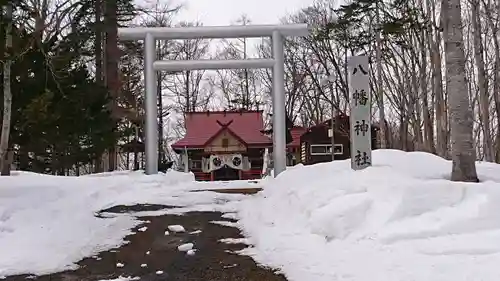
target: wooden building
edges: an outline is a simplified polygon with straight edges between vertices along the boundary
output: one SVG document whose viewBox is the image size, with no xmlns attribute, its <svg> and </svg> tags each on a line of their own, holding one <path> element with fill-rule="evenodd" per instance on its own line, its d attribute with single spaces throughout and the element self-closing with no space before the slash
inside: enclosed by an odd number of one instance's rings
<svg viewBox="0 0 500 281">
<path fill-rule="evenodd" d="M 301 137 L 308 129 L 304 127 L 298 126 L 293 126 L 290 131 L 293 139 L 291 143 L 287 144 L 287 165 L 289 166 L 293 166 L 297 164 L 301 163 Z"/>
<path fill-rule="evenodd" d="M 332 161 L 331 138 L 331 119 L 309 128 L 300 136 L 300 163 L 307 165 Z M 334 140 L 334 146 L 335 160 L 344 160 L 350 158 L 350 134 L 349 129 L 350 127 L 349 116 L 343 115 L 335 117 L 335 121 Z M 372 125 L 372 148 L 376 149 L 377 139 L 377 134 L 378 128 Z"/>
<path fill-rule="evenodd" d="M 186 170 L 193 172 L 197 180 L 203 180 L 207 181 L 222 180 L 256 179 L 261 178 L 263 166 L 263 155 L 266 148 L 272 147 L 272 140 L 261 132 L 264 130 L 263 111 L 240 111 L 190 112 L 185 114 L 186 136 L 170 146 L 177 153 L 182 155 Z"/>
</svg>

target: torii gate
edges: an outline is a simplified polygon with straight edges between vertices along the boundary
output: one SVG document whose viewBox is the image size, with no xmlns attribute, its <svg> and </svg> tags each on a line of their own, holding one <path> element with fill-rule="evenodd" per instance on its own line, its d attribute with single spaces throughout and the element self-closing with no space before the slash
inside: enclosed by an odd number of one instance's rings
<svg viewBox="0 0 500 281">
<path fill-rule="evenodd" d="M 200 70 L 235 69 L 272 68 L 273 86 L 272 96 L 273 116 L 273 143 L 274 177 L 278 176 L 282 172 L 286 170 L 286 138 L 285 134 L 286 122 L 285 112 L 284 51 L 284 37 L 290 36 L 308 36 L 310 32 L 307 24 L 292 24 L 288 25 L 256 25 L 236 26 L 168 27 L 144 27 L 118 28 L 118 39 L 131 41 L 144 40 L 144 51 L 145 107 L 146 115 L 145 138 L 146 174 L 158 174 L 158 157 L 157 152 L 158 148 L 157 115 L 157 96 L 155 84 L 157 71 L 177 71 Z M 267 59 L 221 60 L 192 60 L 156 61 L 156 40 L 220 39 L 225 38 L 260 38 L 268 37 L 272 38 L 272 48 L 273 58 Z"/>
</svg>

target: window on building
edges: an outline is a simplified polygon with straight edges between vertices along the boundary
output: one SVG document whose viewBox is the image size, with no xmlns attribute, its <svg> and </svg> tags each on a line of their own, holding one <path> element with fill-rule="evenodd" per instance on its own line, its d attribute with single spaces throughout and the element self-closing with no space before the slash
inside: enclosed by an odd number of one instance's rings
<svg viewBox="0 0 500 281">
<path fill-rule="evenodd" d="M 341 144 L 335 144 L 334 151 L 335 155 L 340 155 L 344 154 L 343 147 L 343 145 Z"/>
<path fill-rule="evenodd" d="M 313 155 L 331 155 L 331 144 L 314 144 L 310 146 L 310 154 Z M 334 149 L 334 154 L 337 155 L 342 155 L 343 153 L 343 145 L 341 144 L 335 144 Z"/>
<path fill-rule="evenodd" d="M 310 151 L 311 155 L 328 155 L 329 145 L 311 145 L 310 147 Z"/>
<path fill-rule="evenodd" d="M 222 147 L 227 148 L 229 145 L 229 139 L 227 138 L 223 138 L 222 141 Z"/>
</svg>

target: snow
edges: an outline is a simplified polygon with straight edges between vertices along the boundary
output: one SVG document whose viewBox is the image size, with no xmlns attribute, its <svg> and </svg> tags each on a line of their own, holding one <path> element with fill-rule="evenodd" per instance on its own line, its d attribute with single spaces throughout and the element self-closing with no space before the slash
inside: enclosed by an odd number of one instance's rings
<svg viewBox="0 0 500 281">
<path fill-rule="evenodd" d="M 183 244 L 179 246 L 178 247 L 178 251 L 185 252 L 186 252 L 193 249 L 194 245 L 193 243 L 187 243 Z"/>
<path fill-rule="evenodd" d="M 147 229 L 147 227 L 144 227 L 137 229 L 142 232 L 145 232 Z"/>
<path fill-rule="evenodd" d="M 262 188 L 262 182 L 264 181 L 256 179 L 258 180 L 245 180 L 225 181 L 221 181 L 217 182 L 217 185 L 214 185 L 213 182 L 197 182 L 197 189 L 195 190 L 212 190 L 235 189 L 241 189 L 258 188 Z"/>
<path fill-rule="evenodd" d="M 146 176 L 143 172 L 117 172 L 77 177 L 61 177 L 14 171 L 11 177 L 0 177 L 0 250 L 0 277 L 19 274 L 33 274 L 40 275 L 78 268 L 77 262 L 86 257 L 96 256 L 99 252 L 115 249 L 126 243 L 124 237 L 133 233 L 131 229 L 142 224 L 136 213 L 106 213 L 100 211 L 117 205 L 158 204 L 177 207 L 172 209 L 172 213 L 179 213 L 197 209 L 196 205 L 205 210 L 223 210 L 229 207 L 221 206 L 232 200 L 242 200 L 244 196 L 233 194 L 221 194 L 207 191 L 189 192 L 200 188 L 192 174 L 172 171 L 162 174 Z M 170 210 L 162 210 L 151 215 L 167 214 Z M 208 189 L 209 184 L 203 184 Z"/>
<path fill-rule="evenodd" d="M 236 213 L 226 213 L 221 216 L 222 218 L 231 219 L 237 219 L 238 217 Z"/>
<path fill-rule="evenodd" d="M 181 225 L 169 225 L 168 228 L 170 231 L 175 232 L 185 232 L 185 228 Z"/>
<path fill-rule="evenodd" d="M 215 224 L 222 225 L 220 226 L 234 227 L 238 227 L 238 223 L 229 221 L 210 221 L 210 223 Z"/>
<path fill-rule="evenodd" d="M 120 277 L 116 279 L 112 279 L 100 280 L 98 281 L 127 281 L 140 280 L 140 277 Z"/>
<path fill-rule="evenodd" d="M 225 238 L 217 240 L 222 243 L 229 244 L 250 244 L 247 238 Z"/>
<path fill-rule="evenodd" d="M 268 178 L 260 183 L 264 188 L 262 192 L 239 202 L 237 216 L 239 220 L 237 226 L 242 229 L 252 247 L 245 249 L 243 253 L 251 256 L 260 263 L 281 270 L 290 281 L 326 280 L 357 281 L 361 280 L 380 281 L 468 281 L 472 280 L 497 281 L 500 271 L 500 165 L 478 162 L 477 169 L 481 184 L 450 182 L 451 163 L 436 156 L 420 152 L 409 153 L 393 150 L 378 150 L 373 152 L 374 166 L 361 171 L 351 171 L 350 160 L 295 167 L 274 179 Z"/>
<path fill-rule="evenodd" d="M 41 275 L 77 268 L 77 262 L 83 258 L 97 256 L 101 252 L 116 249 L 127 242 L 124 237 L 133 233 L 132 229 L 148 230 L 139 217 L 183 213 L 191 211 L 213 211 L 225 213 L 221 218 L 239 221 L 209 221 L 212 223 L 241 229 L 246 238 L 223 238 L 220 243 L 244 243 L 252 246 L 243 250 L 227 252 L 249 255 L 262 264 L 279 270 L 291 281 L 359 281 L 363 280 L 378 281 L 468 281 L 473 280 L 496 281 L 500 273 L 500 165 L 478 162 L 477 168 L 481 184 L 449 182 L 451 163 L 433 155 L 415 152 L 411 153 L 392 150 L 378 150 L 373 152 L 374 166 L 361 171 L 351 171 L 349 160 L 307 166 L 297 165 L 274 178 L 270 177 L 252 183 L 245 181 L 206 183 L 195 182 L 192 173 L 171 172 L 146 177 L 142 172 L 117 172 L 77 177 L 56 177 L 24 172 L 14 172 L 12 177 L 0 177 L 0 277 L 19 274 Z M 114 213 L 101 211 L 116 205 L 157 204 L 175 207 L 157 211 Z M 252 195 L 218 193 L 206 190 L 244 188 L 251 187 L 263 188 L 262 192 Z M 186 231 L 182 225 L 170 225 L 164 233 Z M 188 256 L 195 254 L 194 245 L 179 245 Z M 136 280 L 129 277 L 121 277 L 115 280 Z"/>
</svg>

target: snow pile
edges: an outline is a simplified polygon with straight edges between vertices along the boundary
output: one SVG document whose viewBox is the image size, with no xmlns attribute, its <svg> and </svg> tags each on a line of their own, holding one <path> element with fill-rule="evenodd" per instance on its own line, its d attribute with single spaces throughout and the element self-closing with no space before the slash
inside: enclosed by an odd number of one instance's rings
<svg viewBox="0 0 500 281">
<path fill-rule="evenodd" d="M 179 206 L 188 208 L 200 205 L 209 210 L 222 205 L 227 201 L 241 199 L 241 195 L 229 194 L 217 194 L 213 192 L 187 192 L 198 188 L 191 174 L 170 171 L 165 174 L 146 176 L 141 172 L 118 172 L 78 177 L 57 177 L 24 172 L 16 172 L 10 177 L 0 177 L 0 277 L 18 274 L 46 274 L 78 267 L 75 263 L 82 259 L 124 244 L 124 237 L 133 233 L 130 229 L 140 224 L 134 214 L 104 214 L 98 211 L 118 205 L 157 204 Z M 177 212 L 184 210 L 178 208 Z"/>
<path fill-rule="evenodd" d="M 193 249 L 194 245 L 193 243 L 187 243 L 180 245 L 176 248 L 178 248 L 178 251 L 185 252 L 186 252 Z"/>
<path fill-rule="evenodd" d="M 247 254 L 251 255 L 259 262 L 282 270 L 291 281 L 313 280 L 318 281 L 342 280 L 399 281 L 404 280 L 427 281 L 468 281 L 472 280 L 497 281 L 500 273 L 500 165 L 483 163 L 477 163 L 478 173 L 482 183 L 478 184 L 457 183 L 447 180 L 451 169 L 451 163 L 436 156 L 424 153 L 408 153 L 391 150 L 380 150 L 373 153 L 374 166 L 362 171 L 350 171 L 350 160 L 299 167 L 285 172 L 277 178 L 264 181 L 265 187 L 262 193 L 241 202 L 238 223 L 255 247 L 246 250 Z"/>
<path fill-rule="evenodd" d="M 168 231 L 169 230 L 173 232 L 185 232 L 185 228 L 181 225 L 169 225 L 168 227 Z"/>
</svg>

